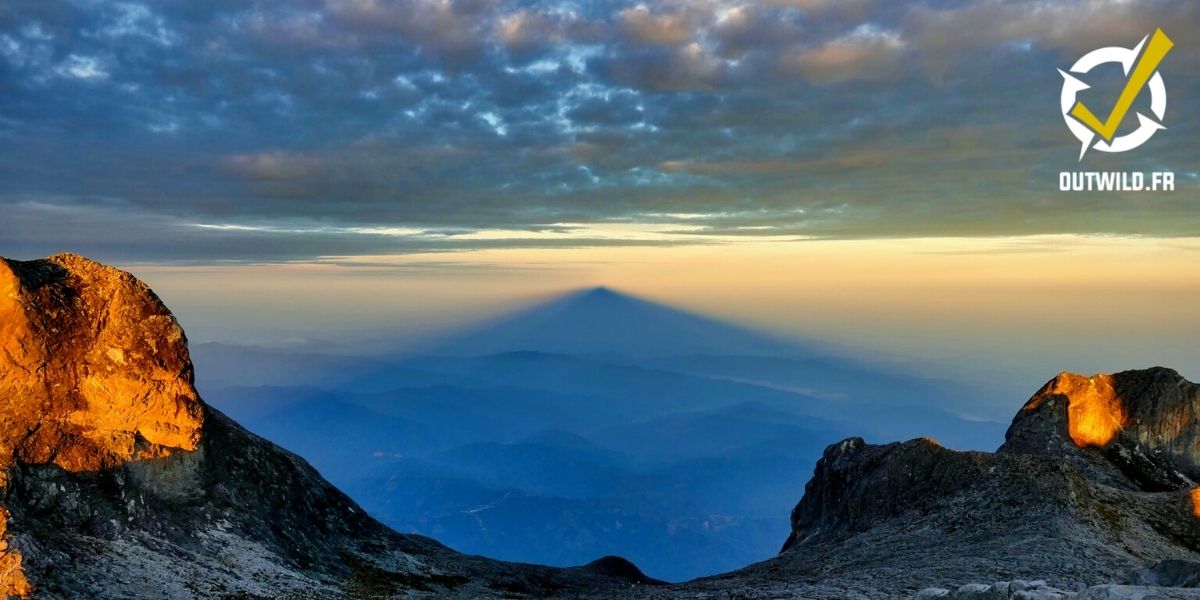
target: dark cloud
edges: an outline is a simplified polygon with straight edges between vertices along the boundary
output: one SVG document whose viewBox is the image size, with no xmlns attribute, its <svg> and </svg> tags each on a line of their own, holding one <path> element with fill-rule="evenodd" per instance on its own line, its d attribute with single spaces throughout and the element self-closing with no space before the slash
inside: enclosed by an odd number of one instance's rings
<svg viewBox="0 0 1200 600">
<path fill-rule="evenodd" d="M 1198 230 L 1195 110 L 1200 7 L 1193 2 L 934 0 L 909 3 L 823 0 L 610 2 L 478 0 L 364 0 L 115 2 L 21 0 L 0 4 L 0 254 L 28 255 L 73 248 L 140 260 L 306 260 L 318 257 L 508 246 L 695 243 L 763 236 L 848 237 L 1102 233 L 1175 236 Z M 1089 170 L 1175 170 L 1181 190 L 1173 195 L 1063 194 L 1056 191 L 1057 171 L 1079 168 L 1075 144 L 1056 111 L 1061 69 L 1095 46 L 1132 44 L 1160 25 L 1178 42 L 1162 69 L 1169 90 L 1168 129 L 1132 155 L 1088 155 Z M 667 225 L 662 235 L 597 236 L 588 225 Z"/>
</svg>

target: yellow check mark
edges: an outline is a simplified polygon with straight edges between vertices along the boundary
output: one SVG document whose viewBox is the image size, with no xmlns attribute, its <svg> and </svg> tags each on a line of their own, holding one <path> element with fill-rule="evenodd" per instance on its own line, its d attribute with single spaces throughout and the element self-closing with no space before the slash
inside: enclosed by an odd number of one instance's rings
<svg viewBox="0 0 1200 600">
<path fill-rule="evenodd" d="M 1139 94 L 1174 44 L 1161 29 L 1156 29 L 1145 49 L 1134 68 L 1121 94 L 1106 120 L 1102 122 L 1081 102 L 1077 101 L 1071 110 L 1070 114 L 1091 129 L 1106 141 L 1111 143 L 1120 125 Z"/>
</svg>

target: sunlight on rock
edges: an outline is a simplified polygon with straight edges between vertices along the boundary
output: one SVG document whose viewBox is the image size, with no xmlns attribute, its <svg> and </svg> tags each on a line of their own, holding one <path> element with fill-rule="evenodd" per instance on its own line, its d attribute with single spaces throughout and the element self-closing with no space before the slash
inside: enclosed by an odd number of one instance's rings
<svg viewBox="0 0 1200 600">
<path fill-rule="evenodd" d="M 1189 492 L 1193 515 L 1200 520 L 1200 487 L 1199 487 L 1193 489 Z"/>
<path fill-rule="evenodd" d="M 203 412 L 191 379 L 192 368 L 181 327 L 149 288 L 126 273 L 74 255 L 58 255 L 42 261 L 0 261 L 0 316 L 4 317 L 0 338 L 0 395 L 6 399 L 1 415 L 6 439 L 18 441 L 13 448 L 0 448 L 0 465 L 14 463 L 52 463 L 70 471 L 87 471 L 115 467 L 131 459 L 162 457 L 177 449 L 194 450 L 199 440 Z M 130 366 L 126 359 L 133 354 L 155 358 Z"/>
<path fill-rule="evenodd" d="M 1065 396 L 1069 400 L 1068 411 L 1069 435 L 1077 447 L 1098 446 L 1106 446 L 1124 426 L 1126 421 L 1124 406 L 1114 389 L 1112 375 L 1097 375 L 1086 377 L 1065 372 L 1057 378 L 1054 387 L 1048 392 Z"/>
<path fill-rule="evenodd" d="M 32 588 L 24 573 L 22 567 L 23 557 L 19 551 L 9 549 L 9 537 L 7 531 L 8 511 L 0 507 L 0 595 L 6 598 L 13 597 L 23 597 L 28 595 L 32 592 Z"/>
<path fill-rule="evenodd" d="M 180 450 L 196 450 L 203 422 L 202 406 L 192 382 L 192 368 L 182 329 L 156 295 L 129 274 L 74 255 L 63 254 L 39 261 L 19 262 L 0 259 L 0 399 L 0 488 L 7 487 L 8 469 L 20 464 L 52 464 L 71 472 L 111 469 L 131 460 L 163 457 Z M 9 512 L 0 506 L 0 597 L 20 597 L 33 592 L 22 568 L 23 554 L 10 548 Z M 154 357 L 130 366 L 125 348 L 135 356 Z"/>
</svg>

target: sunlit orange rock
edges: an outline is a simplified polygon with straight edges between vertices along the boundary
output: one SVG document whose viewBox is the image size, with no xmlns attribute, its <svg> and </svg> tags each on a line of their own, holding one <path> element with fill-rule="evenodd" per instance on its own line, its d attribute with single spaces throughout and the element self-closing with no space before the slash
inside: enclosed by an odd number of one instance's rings
<svg viewBox="0 0 1200 600">
<path fill-rule="evenodd" d="M 1192 489 L 1200 479 L 1200 387 L 1169 368 L 1154 367 L 1088 376 L 1062 372 L 1040 389 L 1014 418 L 1000 452 L 1084 458 L 1102 470 L 1115 468 L 1129 482 L 1140 487 L 1159 491 Z"/>
<path fill-rule="evenodd" d="M 1200 488 L 1194 488 L 1190 490 L 1190 497 L 1193 515 L 1197 518 L 1200 518 Z"/>
<path fill-rule="evenodd" d="M 1127 421 L 1126 409 L 1114 386 L 1113 375 L 1097 374 L 1089 377 L 1064 371 L 1050 381 L 1029 400 L 1022 409 L 1023 415 L 1045 410 L 1047 403 L 1062 401 L 1066 403 L 1065 417 L 1067 433 L 1074 444 L 1081 448 L 1091 446 L 1102 447 L 1108 444 L 1124 427 Z M 1017 422 L 1023 419 L 1018 415 Z"/>
<path fill-rule="evenodd" d="M 1115 391 L 1112 375 L 1100 374 L 1087 377 L 1070 373 L 1064 373 L 1055 379 L 1049 393 L 1065 395 L 1068 399 L 1068 429 L 1072 441 L 1080 447 L 1107 445 L 1126 423 L 1126 414 L 1121 400 Z"/>
<path fill-rule="evenodd" d="M 8 511 L 0 507 L 0 597 L 24 597 L 32 593 L 32 588 L 22 569 L 23 556 L 18 552 L 10 550 L 7 531 Z"/>
<path fill-rule="evenodd" d="M 192 368 L 183 331 L 166 307 L 149 288 L 128 273 L 74 255 L 64 254 L 41 260 L 24 262 L 0 259 L 0 409 L 0 485 L 6 485 L 8 469 L 17 464 L 52 464 L 73 472 L 110 468 L 134 459 L 162 457 L 176 451 L 197 449 L 204 411 L 192 382 Z M 9 595 L 26 595 L 29 586 L 20 570 L 21 556 L 8 548 L 8 537 L 0 536 L 0 590 Z"/>
</svg>

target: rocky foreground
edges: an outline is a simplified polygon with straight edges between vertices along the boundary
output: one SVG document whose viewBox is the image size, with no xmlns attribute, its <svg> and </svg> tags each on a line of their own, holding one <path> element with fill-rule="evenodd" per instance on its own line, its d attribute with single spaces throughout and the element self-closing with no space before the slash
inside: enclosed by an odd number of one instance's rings
<svg viewBox="0 0 1200 600">
<path fill-rule="evenodd" d="M 0 262 L 0 596 L 46 598 L 338 598 L 445 597 L 698 598 L 1081 598 L 1200 598 L 1200 387 L 1163 368 L 1088 377 L 1064 373 L 1047 384 L 1020 410 L 997 453 L 951 451 L 926 438 L 881 446 L 850 438 L 827 448 L 792 515 L 792 530 L 779 557 L 724 575 L 668 587 L 647 577 L 625 560 L 609 557 L 572 570 L 515 564 L 458 554 L 427 538 L 396 533 L 377 523 L 297 457 L 250 433 L 202 402 L 196 393 L 185 336 L 168 310 L 145 285 L 123 272 L 68 254 L 42 260 Z"/>
<path fill-rule="evenodd" d="M 619 595 L 631 587 L 652 582 L 626 561 L 610 557 L 573 570 L 507 563 L 462 555 L 426 538 L 395 533 L 373 520 L 298 457 L 250 433 L 202 402 L 195 391 L 185 335 L 169 311 L 148 287 L 128 274 L 74 255 L 27 262 L 0 260 L 0 512 L 0 596 L 46 598 L 372 598 L 423 596 L 488 597 L 596 593 Z"/>
<path fill-rule="evenodd" d="M 714 593 L 729 587 L 754 588 L 746 597 L 864 598 L 1093 598 L 1200 598 L 1200 579 L 1200 496 L 1195 483 L 1200 477 L 1200 388 L 1169 369 L 1159 368 L 1088 377 L 1063 373 L 1045 385 L 1019 411 L 997 453 L 952 451 L 927 438 L 878 446 L 851 438 L 828 447 L 792 516 L 793 529 L 779 557 L 724 576 L 693 582 L 687 588 L 697 593 Z"/>
</svg>

